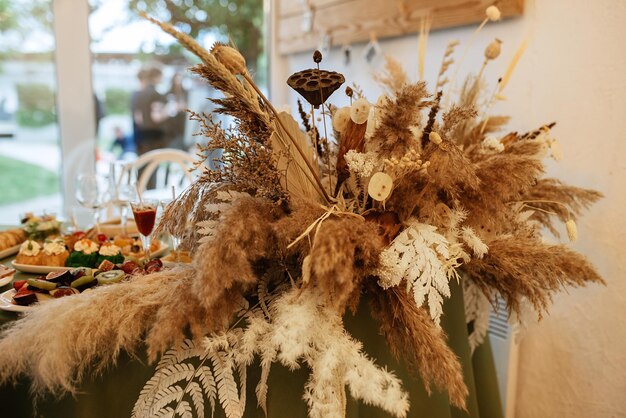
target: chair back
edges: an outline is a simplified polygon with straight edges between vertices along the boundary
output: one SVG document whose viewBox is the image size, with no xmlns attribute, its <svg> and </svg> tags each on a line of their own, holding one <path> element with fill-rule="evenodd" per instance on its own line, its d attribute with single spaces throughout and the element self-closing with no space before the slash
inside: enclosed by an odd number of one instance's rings
<svg viewBox="0 0 626 418">
<path fill-rule="evenodd" d="M 156 176 L 155 189 L 165 189 L 174 185 L 179 190 L 183 189 L 192 182 L 195 176 L 191 170 L 196 159 L 192 154 L 176 149 L 165 149 L 159 149 L 147 152 L 125 166 L 125 171 L 129 171 L 134 168 L 140 172 L 137 182 L 137 187 L 140 193 L 145 192 L 148 186 L 149 181 L 154 173 Z"/>
</svg>

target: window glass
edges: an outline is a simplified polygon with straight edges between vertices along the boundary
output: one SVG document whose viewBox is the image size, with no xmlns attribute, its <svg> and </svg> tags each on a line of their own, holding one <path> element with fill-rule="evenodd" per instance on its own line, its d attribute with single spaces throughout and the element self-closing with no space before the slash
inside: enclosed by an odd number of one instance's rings
<svg viewBox="0 0 626 418">
<path fill-rule="evenodd" d="M 196 0 L 192 1 L 138 0 L 91 0 L 92 11 L 89 24 L 92 41 L 94 90 L 101 105 L 102 110 L 98 133 L 99 157 L 99 170 L 105 172 L 109 163 L 116 159 L 132 159 L 141 154 L 156 148 L 175 148 L 193 152 L 196 142 L 206 140 L 193 135 L 199 128 L 188 119 L 185 109 L 190 108 L 197 112 L 212 112 L 213 106 L 207 98 L 215 97 L 216 93 L 202 80 L 192 75 L 187 69 L 198 62 L 196 58 L 182 49 L 173 39 L 155 26 L 139 17 L 137 11 L 143 11 L 161 20 L 169 22 L 192 36 L 208 49 L 215 42 L 229 42 L 229 37 L 240 49 L 257 80 L 263 87 L 266 83 L 266 55 L 264 51 L 263 16 L 263 0 Z"/>
<path fill-rule="evenodd" d="M 36 0 L 0 0 L 0 224 L 14 224 L 18 222 L 20 213 L 31 211 L 37 213 L 59 213 L 61 209 L 60 180 L 61 157 L 56 112 L 56 77 L 53 56 L 55 45 L 52 30 L 52 13 L 50 1 Z"/>
</svg>

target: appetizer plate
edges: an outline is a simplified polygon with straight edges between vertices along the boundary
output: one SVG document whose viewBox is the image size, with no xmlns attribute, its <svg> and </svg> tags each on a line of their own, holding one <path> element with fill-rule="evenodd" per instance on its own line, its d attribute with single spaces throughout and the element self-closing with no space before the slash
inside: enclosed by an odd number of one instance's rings
<svg viewBox="0 0 626 418">
<path fill-rule="evenodd" d="M 2 259 L 10 256 L 15 254 L 19 251 L 20 245 L 16 245 L 16 246 L 0 251 L 0 259 Z"/>
<path fill-rule="evenodd" d="M 8 276 L 3 278 L 0 278 L 0 287 L 4 286 L 12 282 L 14 275 L 12 274 Z"/>
<path fill-rule="evenodd" d="M 42 274 L 46 274 L 50 272 L 55 272 L 69 270 L 75 267 L 68 267 L 46 266 L 24 264 L 16 263 L 14 260 L 12 263 L 13 268 L 25 273 Z M 160 248 L 156 251 L 151 253 L 152 258 L 159 257 L 163 255 L 167 252 L 169 248 L 167 244 L 162 244 Z"/>
<path fill-rule="evenodd" d="M 9 290 L 4 292 L 0 294 L 0 309 L 7 311 L 16 312 L 26 312 L 31 310 L 33 306 L 25 306 L 13 304 L 12 299 L 16 292 L 13 288 Z"/>
</svg>

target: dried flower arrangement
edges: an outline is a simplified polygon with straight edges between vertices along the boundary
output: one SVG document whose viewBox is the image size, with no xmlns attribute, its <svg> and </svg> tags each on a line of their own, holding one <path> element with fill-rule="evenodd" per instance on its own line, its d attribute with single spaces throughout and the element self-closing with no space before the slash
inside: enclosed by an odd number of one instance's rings
<svg viewBox="0 0 626 418">
<path fill-rule="evenodd" d="M 446 106 L 454 80 L 446 78 L 457 42 L 448 44 L 433 96 L 424 82 L 412 83 L 400 64 L 388 58 L 385 72 L 376 77 L 386 90 L 372 105 L 357 89 L 347 88 L 350 107 L 329 106 L 325 101 L 345 81 L 341 74 L 320 70 L 321 54 L 313 55 L 317 67 L 295 74 L 288 82 L 314 108 L 322 107 L 323 133 L 299 102 L 304 132 L 290 114 L 278 112 L 254 84 L 237 49 L 219 43 L 209 52 L 168 24 L 152 20 L 203 61 L 191 70 L 224 94 L 217 111 L 233 117 L 237 125 L 230 129 L 212 121 L 211 115 L 191 113 L 210 142 L 199 150 L 199 167 L 215 148 L 224 150 L 218 171 L 207 171 L 166 210 L 158 229 L 185 236 L 195 255 L 192 266 L 168 270 L 39 307 L 3 331 L 0 343 L 0 382 L 29 375 L 35 392 L 74 392 L 87 373 L 113 364 L 121 349 L 133 353 L 145 345 L 152 362 L 161 354 L 156 373 L 138 397 L 133 417 L 204 415 L 205 402 L 213 410 L 220 404 L 228 418 L 244 416 L 246 369 L 258 357 L 263 372 L 256 388 L 257 403 L 264 411 L 272 362 L 294 369 L 306 364 L 311 371 L 304 395 L 311 418 L 344 417 L 347 387 L 354 398 L 379 407 L 396 417 L 406 417 L 410 402 L 399 378 L 377 365 L 343 328 L 342 314 L 355 309 L 364 290 L 372 296 L 371 311 L 395 356 L 402 357 L 429 385 L 448 392 L 451 403 L 463 409 L 467 392 L 460 364 L 439 326 L 443 299 L 450 296 L 449 280 L 463 282 L 467 321 L 475 323 L 469 341 L 474 348 L 485 338 L 489 308 L 497 295 L 503 297 L 511 314 L 530 304 L 541 318 L 554 293 L 565 287 L 604 282 L 587 260 L 564 245 L 543 243 L 541 236 L 543 226 L 558 235 L 557 222 L 564 222 L 570 239 L 576 237 L 575 218 L 602 195 L 597 192 L 566 185 L 555 179 L 543 178 L 542 158 L 557 148 L 547 125 L 528 133 L 497 134 L 509 118 L 486 115 L 493 101 L 499 99 L 524 46 L 519 51 L 488 103 L 481 108 L 482 74 L 467 79 L 455 104 Z M 499 55 L 500 40 L 493 41 L 485 52 L 485 65 Z M 79 313 L 82 320 L 67 328 L 61 319 Z M 499 12 L 492 5 L 485 21 L 499 19 Z M 332 116 L 332 138 L 326 131 L 326 118 Z"/>
</svg>

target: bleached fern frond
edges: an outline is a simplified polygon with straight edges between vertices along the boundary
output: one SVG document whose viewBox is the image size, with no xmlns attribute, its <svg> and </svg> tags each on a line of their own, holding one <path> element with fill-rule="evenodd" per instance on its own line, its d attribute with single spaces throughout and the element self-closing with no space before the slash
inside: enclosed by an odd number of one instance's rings
<svg viewBox="0 0 626 418">
<path fill-rule="evenodd" d="M 461 235 L 462 240 L 469 246 L 473 253 L 476 258 L 481 259 L 486 255 L 488 251 L 488 247 L 480 238 L 471 227 L 466 226 L 462 228 Z"/>
<path fill-rule="evenodd" d="M 450 297 L 449 281 L 450 277 L 458 277 L 456 270 L 461 249 L 459 245 L 451 245 L 444 236 L 436 232 L 436 227 L 412 220 L 409 224 L 380 255 L 381 266 L 376 274 L 381 278 L 379 282 L 384 289 L 395 286 L 404 280 L 407 287 L 407 291 L 412 292 L 416 304 L 419 308 L 427 301 L 430 315 L 438 326 L 442 312 L 443 297 Z"/>
<path fill-rule="evenodd" d="M 190 405 L 187 401 L 182 401 L 180 402 L 179 402 L 175 411 L 176 415 L 181 417 L 182 418 L 193 418 L 192 409 Z"/>
<path fill-rule="evenodd" d="M 258 384 L 255 390 L 257 401 L 258 406 L 262 409 L 267 418 L 267 399 L 268 385 L 267 383 L 271 366 L 271 362 L 263 361 L 261 363 L 261 376 Z"/>
<path fill-rule="evenodd" d="M 232 357 L 232 353 L 228 353 L 221 351 L 211 353 L 210 357 L 215 373 L 215 378 L 217 386 L 217 391 L 219 400 L 225 413 L 228 418 L 238 418 L 243 416 L 243 409 L 241 404 L 236 381 L 233 372 L 234 363 Z"/>
<path fill-rule="evenodd" d="M 463 282 L 463 290 L 465 314 L 467 324 L 473 323 L 473 330 L 468 336 L 470 348 L 472 353 L 484 340 L 487 334 L 489 322 L 489 317 L 491 309 L 491 303 L 480 288 L 473 283 L 470 279 L 464 278 Z"/>
<path fill-rule="evenodd" d="M 202 365 L 198 368 L 196 372 L 195 377 L 199 380 L 205 395 L 207 398 L 211 407 L 211 411 L 215 411 L 215 403 L 217 396 L 217 389 L 215 379 L 212 370 L 207 366 Z"/>
</svg>

